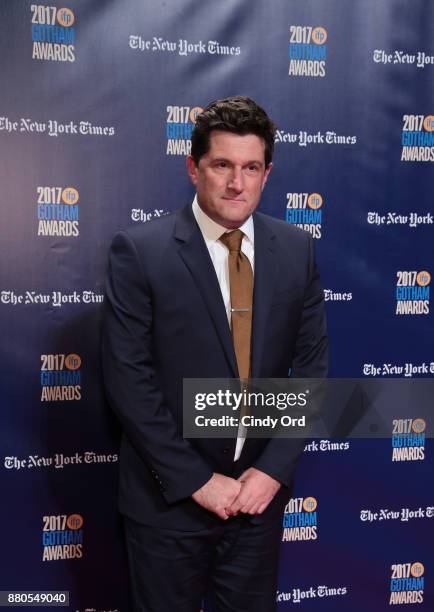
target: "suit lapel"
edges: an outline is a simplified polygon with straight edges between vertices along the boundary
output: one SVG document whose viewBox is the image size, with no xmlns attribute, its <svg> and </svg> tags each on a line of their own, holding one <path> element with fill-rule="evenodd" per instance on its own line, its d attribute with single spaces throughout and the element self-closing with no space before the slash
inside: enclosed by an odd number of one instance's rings
<svg viewBox="0 0 434 612">
<path fill-rule="evenodd" d="M 252 338 L 252 378 L 260 377 L 264 339 L 266 332 L 266 325 L 273 297 L 277 273 L 277 265 L 275 251 L 275 235 L 268 226 L 265 221 L 263 216 L 255 214 L 254 219 L 255 268 L 254 275 L 253 329 Z"/>
<path fill-rule="evenodd" d="M 228 361 L 235 377 L 238 377 L 238 373 L 230 329 L 220 288 L 212 261 L 202 235 L 195 219 L 190 205 L 177 212 L 174 235 L 174 239 L 179 244 L 178 251 L 180 256 L 194 279 L 208 310 Z"/>
</svg>

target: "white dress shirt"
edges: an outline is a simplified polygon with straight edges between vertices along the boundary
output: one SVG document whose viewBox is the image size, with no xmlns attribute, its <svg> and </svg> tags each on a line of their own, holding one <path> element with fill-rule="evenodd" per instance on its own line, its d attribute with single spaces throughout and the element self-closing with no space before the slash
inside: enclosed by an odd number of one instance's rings
<svg viewBox="0 0 434 612">
<path fill-rule="evenodd" d="M 230 291 L 228 258 L 229 252 L 228 248 L 219 240 L 223 234 L 231 231 L 215 222 L 201 209 L 195 196 L 192 206 L 193 213 L 204 239 L 214 266 L 226 310 L 229 325 L 231 325 L 231 314 Z M 238 228 L 244 233 L 241 248 L 242 253 L 248 257 L 253 271 L 254 271 L 254 227 L 252 215 Z M 245 437 L 238 437 L 235 452 L 234 461 L 238 460 L 245 441 Z"/>
</svg>

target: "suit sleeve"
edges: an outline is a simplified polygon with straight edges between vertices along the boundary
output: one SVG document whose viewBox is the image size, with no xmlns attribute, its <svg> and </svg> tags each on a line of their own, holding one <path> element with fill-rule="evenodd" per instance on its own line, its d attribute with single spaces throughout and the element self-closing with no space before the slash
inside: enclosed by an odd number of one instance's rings
<svg viewBox="0 0 434 612">
<path fill-rule="evenodd" d="M 160 485 L 160 490 L 167 503 L 171 504 L 189 497 L 212 477 L 212 471 L 189 443 L 183 438 L 171 413 L 165 404 L 164 395 L 156 383 L 155 366 L 152 344 L 152 293 L 133 241 L 127 233 L 120 233 L 115 236 L 110 250 L 103 321 L 103 369 L 106 392 L 109 402 L 121 421 L 124 432 L 142 459 L 144 469 L 148 469 Z"/>
<path fill-rule="evenodd" d="M 328 370 L 328 342 L 324 303 L 324 295 L 315 258 L 313 237 L 308 236 L 308 260 L 306 284 L 303 301 L 303 306 L 297 338 L 295 353 L 293 360 L 291 377 L 298 378 L 323 378 L 327 376 Z M 286 485 L 292 480 L 298 461 L 303 451 L 306 442 L 306 438 L 295 438 L 291 439 L 277 438 L 271 440 L 253 466 Z"/>
</svg>

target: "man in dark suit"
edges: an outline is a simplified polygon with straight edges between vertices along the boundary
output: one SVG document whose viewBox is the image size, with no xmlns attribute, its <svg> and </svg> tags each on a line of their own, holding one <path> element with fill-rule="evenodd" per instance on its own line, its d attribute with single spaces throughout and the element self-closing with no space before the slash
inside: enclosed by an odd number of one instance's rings
<svg viewBox="0 0 434 612">
<path fill-rule="evenodd" d="M 182 378 L 284 378 L 291 368 L 293 377 L 321 377 L 327 374 L 327 349 L 323 297 L 314 257 L 313 241 L 308 233 L 255 211 L 272 166 L 275 127 L 261 107 L 248 98 L 239 96 L 211 103 L 197 118 L 186 168 L 197 191 L 194 203 L 152 223 L 118 233 L 111 246 L 104 314 L 103 353 L 106 393 L 123 426 L 120 473 L 120 509 L 124 517 L 135 610 L 154 612 L 198 612 L 203 596 L 208 592 L 214 612 L 240 611 L 271 612 L 275 607 L 275 589 L 282 514 L 297 460 L 303 449 L 303 441 L 279 439 L 244 439 L 240 431 L 238 439 L 187 440 L 182 437 Z"/>
</svg>

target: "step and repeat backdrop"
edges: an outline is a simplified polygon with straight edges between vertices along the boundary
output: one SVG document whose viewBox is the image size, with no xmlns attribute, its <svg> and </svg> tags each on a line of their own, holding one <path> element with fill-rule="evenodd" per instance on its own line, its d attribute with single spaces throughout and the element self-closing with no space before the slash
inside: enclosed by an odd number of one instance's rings
<svg viewBox="0 0 434 612">
<path fill-rule="evenodd" d="M 0 181 L 1 450 L 0 461 L 2 544 L 0 590 L 70 590 L 70 611 L 126 612 L 130 610 L 121 524 L 116 508 L 119 426 L 106 405 L 100 370 L 100 316 L 108 246 L 117 229 L 149 222 L 191 202 L 193 195 L 184 164 L 196 115 L 210 100 L 237 94 L 249 95 L 261 104 L 278 126 L 273 170 L 259 210 L 303 228 L 314 237 L 323 281 L 331 343 L 331 377 L 434 377 L 434 331 L 430 290 L 433 271 L 434 53 L 434 4 L 421 0 L 315 0 L 227 0 L 220 2 L 185 0 L 95 0 L 41 3 L 19 0 L 2 0 L 0 7 Z M 278 610 L 382 612 L 394 605 L 410 605 L 421 611 L 434 610 L 434 537 L 433 447 L 410 396 L 407 412 L 390 421 L 390 436 L 375 440 L 313 439 L 306 447 L 285 513 L 277 596 Z"/>
</svg>

